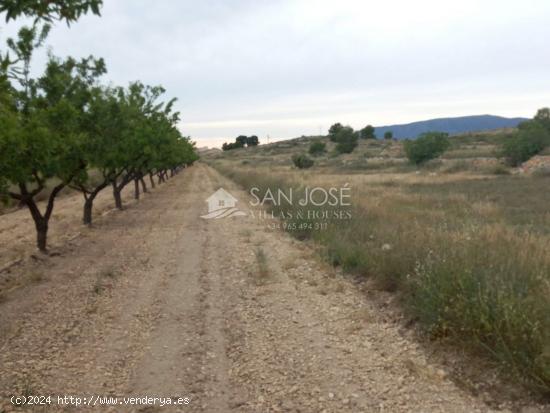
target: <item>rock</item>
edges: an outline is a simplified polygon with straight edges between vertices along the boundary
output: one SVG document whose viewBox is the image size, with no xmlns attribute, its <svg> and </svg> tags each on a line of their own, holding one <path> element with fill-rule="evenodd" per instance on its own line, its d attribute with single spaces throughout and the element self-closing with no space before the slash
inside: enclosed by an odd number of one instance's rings
<svg viewBox="0 0 550 413">
<path fill-rule="evenodd" d="M 386 244 L 383 244 L 381 248 L 383 252 L 384 251 L 389 251 L 393 248 L 392 247 L 390 244 L 384 243 Z"/>
</svg>

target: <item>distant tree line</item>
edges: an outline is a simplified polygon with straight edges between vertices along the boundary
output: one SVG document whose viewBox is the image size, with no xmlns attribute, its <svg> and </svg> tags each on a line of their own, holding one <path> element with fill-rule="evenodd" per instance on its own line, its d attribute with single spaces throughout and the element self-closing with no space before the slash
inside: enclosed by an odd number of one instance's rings
<svg viewBox="0 0 550 413">
<path fill-rule="evenodd" d="M 539 153 L 550 146 L 550 108 L 543 108 L 538 110 L 533 119 L 519 124 L 517 131 L 503 141 L 501 155 L 510 166 L 517 166 Z M 403 147 L 406 155 L 410 162 L 417 165 L 423 164 L 444 154 L 451 145 L 448 133 L 435 131 L 420 134 L 416 139 L 408 139 L 404 141 Z M 377 139 L 373 125 L 368 125 L 358 131 L 354 131 L 351 126 L 345 126 L 340 123 L 335 123 L 328 130 L 328 139 L 335 143 L 335 153 L 340 154 L 352 153 L 357 146 L 359 139 Z M 305 154 L 298 154 L 291 159 L 297 168 L 310 168 L 315 162 Z M 313 156 L 319 156 L 326 153 L 326 144 L 319 140 L 311 142 L 308 153 Z M 385 131 L 384 140 L 393 140 L 393 135 L 392 131 Z"/>
<path fill-rule="evenodd" d="M 224 143 L 222 146 L 222 150 L 226 151 L 229 150 L 246 147 L 255 146 L 259 145 L 259 138 L 255 135 L 248 137 L 244 135 L 239 135 L 235 140 L 235 142 L 229 143 Z"/>
<path fill-rule="evenodd" d="M 0 51 L 0 170 L 0 197 L 5 201 L 14 200 L 28 209 L 35 225 L 38 249 L 46 252 L 48 228 L 56 199 L 62 190 L 69 187 L 83 194 L 83 222 L 91 225 L 94 198 L 105 188 L 111 186 L 116 207 L 122 209 L 121 191 L 130 181 L 134 183 L 134 196 L 139 199 L 140 190 L 148 191 L 144 178 L 148 175 L 151 187 L 162 182 L 179 171 L 181 167 L 191 164 L 198 158 L 193 143 L 178 130 L 179 113 L 173 110 L 175 99 L 161 101 L 165 90 L 160 86 L 147 86 L 138 81 L 124 87 L 101 83 L 106 71 L 105 62 L 92 56 L 81 59 L 70 57 L 62 59 L 50 54 L 44 72 L 34 78 L 31 63 L 36 50 L 43 46 L 50 29 L 49 21 L 64 20 L 69 24 L 88 11 L 98 14 L 102 2 L 97 0 L 19 1 L 1 2 L 0 10 L 6 13 L 7 19 L 15 19 L 21 16 L 34 17 L 33 25 L 21 27 L 16 38 L 7 40 L 7 51 Z M 37 201 L 43 193 L 46 197 L 46 203 L 42 208 Z"/>
</svg>

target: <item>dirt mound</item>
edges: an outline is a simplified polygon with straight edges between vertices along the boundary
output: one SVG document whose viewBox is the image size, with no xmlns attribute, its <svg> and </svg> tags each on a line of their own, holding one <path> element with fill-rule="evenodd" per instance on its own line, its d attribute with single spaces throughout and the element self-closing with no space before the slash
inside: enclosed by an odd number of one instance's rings
<svg viewBox="0 0 550 413">
<path fill-rule="evenodd" d="M 520 168 L 520 172 L 530 174 L 542 169 L 550 170 L 550 156 L 537 155 L 522 164 Z"/>
</svg>

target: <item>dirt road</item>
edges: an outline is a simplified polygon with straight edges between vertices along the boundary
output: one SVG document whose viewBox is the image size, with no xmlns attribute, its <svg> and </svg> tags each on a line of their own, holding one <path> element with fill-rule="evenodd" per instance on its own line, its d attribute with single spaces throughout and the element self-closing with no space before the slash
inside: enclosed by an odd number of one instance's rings
<svg viewBox="0 0 550 413">
<path fill-rule="evenodd" d="M 200 164 L 188 169 L 123 212 L 111 214 L 97 221 L 95 227 L 72 241 L 60 254 L 28 264 L 19 270 L 36 272 L 37 282 L 13 293 L 0 306 L 0 411 L 37 411 L 236 412 L 483 412 L 492 410 L 454 385 L 441 367 L 430 363 L 420 347 L 354 284 L 320 263 L 311 247 L 290 238 L 287 234 L 267 229 L 265 223 L 245 216 L 206 221 L 199 216 L 206 213 L 206 198 L 221 186 L 239 199 L 238 207 L 247 210 L 247 195 L 207 166 Z M 95 396 L 117 396 L 189 398 L 189 403 L 178 406 L 84 406 L 58 405 L 57 395 L 71 395 L 96 400 Z M 56 395 L 52 407 L 13 408 L 8 396 L 19 395 Z"/>
</svg>

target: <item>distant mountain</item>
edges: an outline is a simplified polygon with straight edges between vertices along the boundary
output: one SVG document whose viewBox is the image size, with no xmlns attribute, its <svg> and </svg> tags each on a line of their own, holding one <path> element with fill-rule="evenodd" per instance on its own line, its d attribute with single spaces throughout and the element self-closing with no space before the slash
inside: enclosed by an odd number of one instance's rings
<svg viewBox="0 0 550 413">
<path fill-rule="evenodd" d="M 383 138 L 385 131 L 392 131 L 394 138 L 400 139 L 415 138 L 420 134 L 425 132 L 434 131 L 446 132 L 451 135 L 495 129 L 516 127 L 520 123 L 529 119 L 523 118 L 508 118 L 490 115 L 477 115 L 470 116 L 447 118 L 441 118 L 415 122 L 406 124 L 376 127 L 375 131 L 377 138 Z"/>
</svg>

